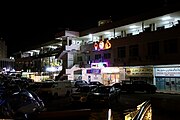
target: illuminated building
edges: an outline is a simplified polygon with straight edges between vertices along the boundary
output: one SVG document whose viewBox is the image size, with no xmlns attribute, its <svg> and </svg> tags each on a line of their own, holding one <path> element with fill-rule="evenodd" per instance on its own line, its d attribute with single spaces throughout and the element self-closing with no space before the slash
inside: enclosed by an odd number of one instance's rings
<svg viewBox="0 0 180 120">
<path fill-rule="evenodd" d="M 4 70 L 8 70 L 9 71 L 13 69 L 14 65 L 14 60 L 9 58 L 7 58 L 7 46 L 4 40 L 2 39 L 4 38 L 0 38 L 0 73 L 3 69 L 4 72 Z"/>
<path fill-rule="evenodd" d="M 74 51 L 73 53 L 67 52 L 67 56 L 71 56 L 70 60 L 71 62 L 66 70 L 66 74 L 68 75 L 68 79 L 74 80 L 80 78 L 87 81 L 92 80 L 99 80 L 105 84 L 109 83 L 107 84 L 111 84 L 115 82 L 119 82 L 124 79 L 138 80 L 144 80 L 157 86 L 158 90 L 167 91 L 180 91 L 180 73 L 179 64 L 180 58 L 175 56 L 180 56 L 180 44 L 179 40 L 180 36 L 179 32 L 180 30 L 180 14 L 179 7 L 169 7 L 152 11 L 149 13 L 145 13 L 138 16 L 129 17 L 129 18 L 114 22 L 110 22 L 110 23 L 80 32 L 79 37 L 76 38 L 76 40 L 80 40 L 80 49 Z M 91 65 L 95 63 L 97 64 L 106 62 L 108 66 L 94 68 L 93 69 Z M 67 46 L 69 51 L 73 50 L 75 46 L 75 41 L 71 46 Z M 106 41 L 111 43 L 107 45 L 108 50 L 104 48 Z"/>
<path fill-rule="evenodd" d="M 56 40 L 63 41 L 63 46 L 61 50 L 57 51 L 57 59 L 63 61 L 62 65 L 65 69 L 65 75 L 67 75 L 69 80 L 82 79 L 88 81 L 98 80 L 105 84 L 111 84 L 115 82 L 119 82 L 124 79 L 130 79 L 134 80 L 138 79 L 145 80 L 150 83 L 155 84 L 158 88 L 158 90 L 173 91 L 180 91 L 180 67 L 179 63 L 180 59 L 180 50 L 180 33 L 179 35 L 180 27 L 180 12 L 179 7 L 174 6 L 172 7 L 168 7 L 152 11 L 150 13 L 146 13 L 139 15 L 131 17 L 118 21 L 108 23 L 94 28 L 79 32 L 71 31 L 63 31 L 62 33 L 58 33 L 55 37 Z"/>
</svg>

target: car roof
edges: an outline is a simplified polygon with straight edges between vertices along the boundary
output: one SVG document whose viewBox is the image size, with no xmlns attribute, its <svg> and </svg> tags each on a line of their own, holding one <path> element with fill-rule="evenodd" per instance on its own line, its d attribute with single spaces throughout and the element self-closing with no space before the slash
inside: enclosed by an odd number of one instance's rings
<svg viewBox="0 0 180 120">
<path fill-rule="evenodd" d="M 83 85 L 78 87 L 98 87 L 95 85 L 90 85 L 87 84 Z"/>
</svg>

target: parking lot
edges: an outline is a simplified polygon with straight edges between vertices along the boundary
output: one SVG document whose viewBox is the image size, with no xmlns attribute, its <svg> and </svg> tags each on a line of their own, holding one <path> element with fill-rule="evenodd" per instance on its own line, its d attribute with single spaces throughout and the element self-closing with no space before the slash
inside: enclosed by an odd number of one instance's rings
<svg viewBox="0 0 180 120">
<path fill-rule="evenodd" d="M 148 99 L 149 99 L 152 101 L 153 115 L 153 119 L 157 120 L 161 118 L 163 118 L 163 120 L 170 120 L 170 118 L 174 120 L 178 119 L 177 118 L 177 114 L 180 108 L 180 105 L 178 105 L 178 101 L 180 100 L 180 95 L 170 94 L 157 93 L 153 94 L 139 93 L 128 94 L 126 93 L 122 93 L 120 97 L 118 102 L 114 102 L 111 107 L 111 111 L 115 119 L 119 120 L 124 119 L 125 113 L 132 111 L 134 109 L 136 109 L 137 105 L 141 104 L 143 102 Z M 86 112 L 84 111 L 85 114 L 90 118 L 97 118 L 97 120 L 102 120 L 102 117 L 104 117 L 108 115 L 108 113 L 107 111 L 109 110 L 108 106 L 104 105 L 98 105 L 94 104 L 94 106 L 89 106 L 85 104 L 80 104 L 72 105 L 70 102 L 68 97 L 66 98 L 61 98 L 54 100 L 52 100 L 46 104 L 47 110 L 46 112 L 56 113 L 59 112 L 71 110 L 74 111 L 74 110 L 77 112 L 76 110 L 86 110 Z M 82 112 L 79 111 L 79 113 L 83 112 L 81 111 Z"/>
</svg>

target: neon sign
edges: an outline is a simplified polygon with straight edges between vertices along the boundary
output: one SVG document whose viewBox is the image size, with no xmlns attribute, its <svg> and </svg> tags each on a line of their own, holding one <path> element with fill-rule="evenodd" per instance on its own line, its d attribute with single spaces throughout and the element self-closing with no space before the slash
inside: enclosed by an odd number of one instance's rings
<svg viewBox="0 0 180 120">
<path fill-rule="evenodd" d="M 111 44 L 108 39 L 107 41 L 106 39 L 106 42 L 104 48 L 106 49 L 110 49 L 111 48 Z"/>
<path fill-rule="evenodd" d="M 100 42 L 95 42 L 94 45 L 94 49 L 97 50 L 104 50 L 112 48 L 111 47 L 111 42 L 110 44 L 109 40 L 104 41 L 102 40 L 98 41 Z"/>
<path fill-rule="evenodd" d="M 102 49 L 100 50 L 104 49 L 104 44 L 105 46 L 104 41 L 101 40 L 99 43 L 99 49 Z"/>
<path fill-rule="evenodd" d="M 101 69 L 89 69 L 85 72 L 88 74 L 100 74 L 101 73 Z"/>
<path fill-rule="evenodd" d="M 98 50 L 98 43 L 96 41 L 94 44 L 94 49 L 97 50 Z"/>
<path fill-rule="evenodd" d="M 99 68 L 108 67 L 108 62 L 101 62 L 97 63 L 91 63 L 91 68 Z"/>
</svg>

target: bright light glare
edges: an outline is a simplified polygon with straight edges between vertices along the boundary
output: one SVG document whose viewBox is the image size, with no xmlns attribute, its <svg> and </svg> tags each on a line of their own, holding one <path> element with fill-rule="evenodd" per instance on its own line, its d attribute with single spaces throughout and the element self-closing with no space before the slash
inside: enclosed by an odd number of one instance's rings
<svg viewBox="0 0 180 120">
<path fill-rule="evenodd" d="M 111 109 L 109 109 L 108 112 L 108 120 L 114 120 L 112 118 Z"/>
<path fill-rule="evenodd" d="M 139 26 L 133 25 L 132 25 L 128 28 L 133 29 L 138 27 Z"/>
<path fill-rule="evenodd" d="M 161 18 L 163 19 L 161 20 L 168 20 L 172 18 L 170 16 L 166 16 Z"/>
<path fill-rule="evenodd" d="M 59 71 L 62 70 L 62 66 L 58 66 L 60 67 L 48 67 L 47 66 L 46 71 L 51 72 Z"/>
<path fill-rule="evenodd" d="M 104 34 L 108 35 L 112 32 L 104 32 Z"/>
<path fill-rule="evenodd" d="M 87 35 L 90 37 L 88 38 L 92 38 L 92 34 Z"/>
</svg>

